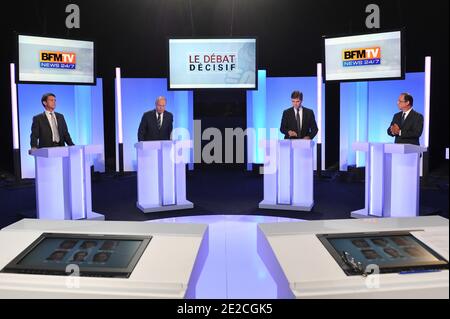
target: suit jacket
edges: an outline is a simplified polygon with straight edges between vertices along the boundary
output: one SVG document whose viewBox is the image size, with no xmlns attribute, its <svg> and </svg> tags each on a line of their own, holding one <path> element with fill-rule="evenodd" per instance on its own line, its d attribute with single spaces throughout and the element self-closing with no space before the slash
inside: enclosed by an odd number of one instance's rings
<svg viewBox="0 0 450 319">
<path fill-rule="evenodd" d="M 401 125 L 402 114 L 403 112 L 396 113 L 393 118 L 391 124 L 387 130 L 387 134 L 391 136 L 395 136 L 395 143 L 420 145 L 419 139 L 422 134 L 423 130 L 423 124 L 424 120 L 421 114 L 412 109 L 404 121 L 403 125 Z M 392 134 L 390 128 L 393 124 L 397 124 L 401 130 L 401 136 L 396 136 Z"/>
<path fill-rule="evenodd" d="M 168 140 L 170 140 L 170 136 L 172 132 L 173 128 L 173 117 L 172 113 L 165 111 L 163 116 L 163 120 L 161 128 L 158 131 L 157 122 L 156 110 L 152 110 L 147 112 L 143 114 L 139 127 L 138 132 L 138 141 Z"/>
<path fill-rule="evenodd" d="M 303 112 L 301 130 L 300 134 L 298 131 L 294 108 L 292 107 L 284 110 L 280 127 L 280 131 L 285 135 L 284 139 L 289 139 L 288 131 L 295 131 L 297 134 L 297 138 L 303 138 L 309 136 L 312 140 L 318 132 L 318 128 L 315 119 L 314 112 L 310 109 L 306 108 L 302 106 Z"/>
<path fill-rule="evenodd" d="M 30 144 L 32 148 L 54 147 L 53 142 L 51 127 L 45 112 L 44 112 L 33 117 L 30 139 L 31 139 Z M 69 133 L 68 128 L 63 115 L 59 113 L 55 112 L 55 116 L 57 121 L 58 130 L 60 138 L 59 146 L 74 145 L 74 144 Z"/>
</svg>

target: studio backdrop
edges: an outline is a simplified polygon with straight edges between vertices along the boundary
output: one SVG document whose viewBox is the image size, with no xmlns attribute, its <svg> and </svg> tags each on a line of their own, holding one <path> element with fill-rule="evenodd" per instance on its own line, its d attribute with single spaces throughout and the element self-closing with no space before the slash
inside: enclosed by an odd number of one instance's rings
<svg viewBox="0 0 450 319">
<path fill-rule="evenodd" d="M 103 94 L 102 79 L 98 78 L 95 86 L 32 84 L 18 84 L 18 105 L 19 121 L 20 143 L 21 168 L 22 178 L 35 178 L 35 170 L 34 157 L 28 154 L 30 147 L 30 138 L 33 116 L 44 112 L 44 108 L 41 102 L 42 95 L 46 93 L 53 93 L 56 97 L 56 107 L 55 111 L 64 115 L 73 142 L 77 145 L 97 144 L 104 145 L 103 108 Z M 94 171 L 105 172 L 105 167 L 104 152 L 101 156 L 96 156 L 94 163 Z"/>
</svg>

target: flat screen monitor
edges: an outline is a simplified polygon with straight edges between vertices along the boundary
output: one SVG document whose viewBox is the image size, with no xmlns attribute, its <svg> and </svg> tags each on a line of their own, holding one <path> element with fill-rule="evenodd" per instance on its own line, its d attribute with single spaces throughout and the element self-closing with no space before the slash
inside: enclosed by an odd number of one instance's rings
<svg viewBox="0 0 450 319">
<path fill-rule="evenodd" d="M 389 32 L 384 32 L 338 37 L 324 37 L 324 47 L 325 81 L 353 81 L 372 80 L 395 79 L 403 79 L 405 72 L 404 49 L 402 31 L 393 31 Z"/>
<path fill-rule="evenodd" d="M 379 273 L 398 273 L 414 271 L 431 271 L 444 269 L 448 269 L 448 261 L 441 256 L 431 248 L 407 231 L 400 232 L 355 233 L 333 234 L 323 234 L 317 235 L 318 238 L 347 275 L 364 275 L 366 271 L 372 265 L 379 267 Z"/>
<path fill-rule="evenodd" d="M 168 39 L 168 45 L 169 59 L 168 90 L 174 90 L 207 89 L 257 89 L 257 85 L 256 38 L 231 38 L 227 39 Z"/>
<path fill-rule="evenodd" d="M 95 68 L 95 47 L 93 41 L 89 41 L 69 39 L 45 37 L 25 35 L 17 35 L 17 45 L 18 79 L 19 83 L 47 83 L 64 84 L 95 85 L 96 81 Z"/>
<path fill-rule="evenodd" d="M 128 278 L 144 252 L 152 237 L 148 236 L 142 236 L 83 234 L 44 233 L 8 264 L 0 272 L 9 273 L 52 275 L 71 275 L 75 265 L 79 267 L 79 276 Z"/>
</svg>

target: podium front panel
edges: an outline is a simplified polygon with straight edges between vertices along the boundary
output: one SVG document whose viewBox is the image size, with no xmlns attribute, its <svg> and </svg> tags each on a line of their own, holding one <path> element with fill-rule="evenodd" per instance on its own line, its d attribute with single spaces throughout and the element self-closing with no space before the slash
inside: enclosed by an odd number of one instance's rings
<svg viewBox="0 0 450 319">
<path fill-rule="evenodd" d="M 292 204 L 296 206 L 300 206 L 307 207 L 312 206 L 314 202 L 313 195 L 313 174 L 314 170 L 313 157 L 313 148 L 295 148 L 292 150 L 293 156 L 292 163 L 292 182 L 293 186 L 292 197 Z"/>
<path fill-rule="evenodd" d="M 390 217 L 405 217 L 418 216 L 419 210 L 419 188 L 420 184 L 419 175 L 419 153 L 411 153 L 407 154 L 392 154 L 391 190 L 391 208 Z"/>
<path fill-rule="evenodd" d="M 159 161 L 158 157 L 159 153 L 158 149 L 147 149 L 143 150 L 138 148 L 137 153 L 137 166 L 138 172 L 137 176 L 138 182 L 138 204 L 145 206 L 157 206 L 161 205 L 161 198 L 159 190 L 159 182 L 160 184 L 159 171 L 160 171 L 158 163 Z"/>
<path fill-rule="evenodd" d="M 71 219 L 82 219 L 86 218 L 85 196 L 84 173 L 85 173 L 84 166 L 84 162 L 83 149 L 80 147 L 72 147 L 68 150 L 70 155 L 67 159 L 68 163 L 68 167 L 70 179 L 68 182 L 69 183 L 70 203 Z"/>
<path fill-rule="evenodd" d="M 175 165 L 176 174 L 175 172 L 176 178 L 176 195 L 175 195 L 177 203 L 185 203 L 186 201 L 186 164 L 184 163 L 179 163 Z"/>
<path fill-rule="evenodd" d="M 63 174 L 64 170 L 63 160 L 67 160 L 65 158 L 51 157 L 47 158 L 43 157 L 36 157 L 35 161 L 36 171 L 36 183 L 37 219 L 70 219 L 70 212 L 66 209 L 67 193 L 67 187 L 65 183 Z"/>
<path fill-rule="evenodd" d="M 85 159 L 84 171 L 85 199 L 85 206 L 86 214 L 85 218 L 89 219 L 89 214 L 91 214 L 92 210 L 92 195 L 91 188 L 92 190 L 91 177 L 91 165 L 93 165 L 93 156 L 92 154 L 88 154 L 84 153 Z"/>
<path fill-rule="evenodd" d="M 278 145 L 277 141 L 273 140 L 268 140 L 265 145 L 263 173 L 264 175 L 263 179 L 264 181 L 264 202 L 270 204 L 277 204 L 277 184 L 278 168 L 279 156 L 278 149 Z"/>
<path fill-rule="evenodd" d="M 384 144 L 370 144 L 370 151 L 369 155 L 370 159 L 370 170 L 369 172 L 370 176 L 366 176 L 366 178 L 369 182 L 369 215 L 376 216 L 380 217 L 383 216 L 383 199 L 384 177 Z"/>
<path fill-rule="evenodd" d="M 161 162 L 162 170 L 160 170 L 160 178 L 162 181 L 162 206 L 175 205 L 176 201 L 175 194 L 176 196 L 175 187 L 175 164 L 174 160 L 175 158 L 174 149 L 174 145 L 172 141 L 165 141 L 161 143 L 162 145 L 162 158 Z"/>
<path fill-rule="evenodd" d="M 286 140 L 284 141 L 280 141 L 278 150 L 279 154 L 277 168 L 278 166 L 278 204 L 285 205 L 291 205 L 292 192 L 291 175 L 292 164 L 291 141 Z"/>
<path fill-rule="evenodd" d="M 369 151 L 366 157 L 365 205 L 364 209 L 352 212 L 352 216 L 357 218 L 370 216 L 383 217 L 409 217 L 418 216 L 419 211 L 420 183 L 420 154 L 428 149 L 417 145 L 405 144 L 362 143 L 358 142 L 353 144 L 354 149 L 365 152 Z"/>
</svg>

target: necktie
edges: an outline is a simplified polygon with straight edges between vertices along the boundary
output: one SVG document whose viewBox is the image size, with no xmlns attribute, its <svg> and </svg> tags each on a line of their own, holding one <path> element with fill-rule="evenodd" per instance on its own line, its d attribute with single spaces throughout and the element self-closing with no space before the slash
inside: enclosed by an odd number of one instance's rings
<svg viewBox="0 0 450 319">
<path fill-rule="evenodd" d="M 160 129 L 162 124 L 161 121 L 161 115 L 162 114 L 158 113 L 157 123 L 158 131 Z"/>
<path fill-rule="evenodd" d="M 299 110 L 300 109 L 296 110 L 296 118 L 298 133 L 298 137 L 300 137 L 301 127 L 301 123 L 299 114 Z"/>
<path fill-rule="evenodd" d="M 407 113 L 403 112 L 401 121 L 401 125 L 403 125 L 405 120 L 406 114 Z"/>
<path fill-rule="evenodd" d="M 59 133 L 57 125 L 57 123 L 55 115 L 52 111 L 50 114 L 51 118 L 51 128 L 53 135 L 53 141 L 59 143 L 60 140 Z"/>
</svg>

